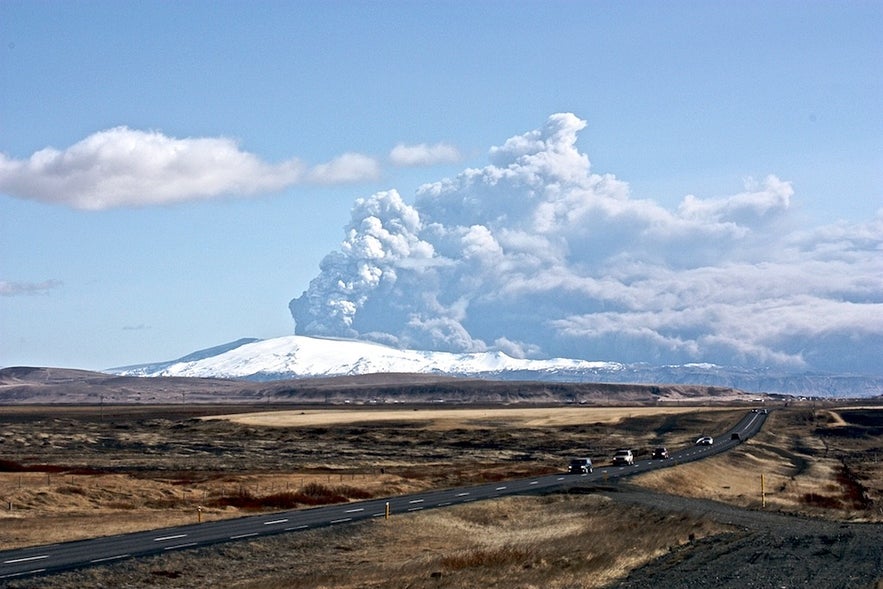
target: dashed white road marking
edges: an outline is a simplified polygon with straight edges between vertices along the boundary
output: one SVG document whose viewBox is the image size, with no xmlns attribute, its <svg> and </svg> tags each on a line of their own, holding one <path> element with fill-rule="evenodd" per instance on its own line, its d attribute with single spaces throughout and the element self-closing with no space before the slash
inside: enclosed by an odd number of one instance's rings
<svg viewBox="0 0 883 589">
<path fill-rule="evenodd" d="M 153 541 L 156 542 L 166 541 L 185 537 L 188 535 L 186 534 L 176 534 L 178 535 L 167 536 L 154 538 Z"/>
<path fill-rule="evenodd" d="M 27 557 L 21 558 L 8 560 L 4 561 L 4 564 L 9 564 L 39 560 L 49 558 L 49 555 L 41 555 L 37 556 Z"/>
</svg>

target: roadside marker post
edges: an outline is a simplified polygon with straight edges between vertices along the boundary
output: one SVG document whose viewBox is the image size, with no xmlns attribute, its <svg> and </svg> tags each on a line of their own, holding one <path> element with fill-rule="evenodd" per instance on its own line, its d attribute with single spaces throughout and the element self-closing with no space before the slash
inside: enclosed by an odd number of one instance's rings
<svg viewBox="0 0 883 589">
<path fill-rule="evenodd" d="M 385 505 L 385 519 L 389 519 L 390 517 L 390 503 L 387 501 Z"/>
<path fill-rule="evenodd" d="M 765 482 L 764 475 L 763 473 L 760 475 L 761 489 L 762 508 L 765 508 Z"/>
</svg>

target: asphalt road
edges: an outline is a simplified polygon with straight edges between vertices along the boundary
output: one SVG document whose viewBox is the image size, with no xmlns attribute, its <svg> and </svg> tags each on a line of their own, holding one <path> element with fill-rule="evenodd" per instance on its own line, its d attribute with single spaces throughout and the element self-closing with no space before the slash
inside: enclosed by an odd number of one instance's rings
<svg viewBox="0 0 883 589">
<path fill-rule="evenodd" d="M 0 580 L 69 570 L 131 558 L 257 537 L 349 523 L 374 518 L 380 518 L 510 495 L 532 493 L 596 483 L 701 459 L 730 450 L 759 431 L 767 416 L 763 413 L 749 412 L 735 427 L 718 435 L 711 446 L 693 446 L 672 452 L 670 460 L 641 460 L 630 466 L 614 466 L 598 468 L 591 474 L 556 474 L 467 487 L 431 491 L 386 498 L 195 524 L 100 538 L 25 548 L 0 552 Z M 731 439 L 734 433 L 739 433 L 739 439 Z"/>
</svg>

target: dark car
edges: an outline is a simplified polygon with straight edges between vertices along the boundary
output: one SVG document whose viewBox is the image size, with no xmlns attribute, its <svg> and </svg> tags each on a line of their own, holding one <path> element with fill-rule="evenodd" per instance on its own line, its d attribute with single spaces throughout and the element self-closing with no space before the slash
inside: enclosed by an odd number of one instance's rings
<svg viewBox="0 0 883 589">
<path fill-rule="evenodd" d="M 664 447 L 658 447 L 653 450 L 652 459 L 670 459 L 669 451 Z"/>
<path fill-rule="evenodd" d="M 699 438 L 696 442 L 696 446 L 710 445 L 714 444 L 713 443 L 713 438 L 709 436 L 704 436 Z"/>
<path fill-rule="evenodd" d="M 568 472 L 572 474 L 584 474 L 593 472 L 593 465 L 590 458 L 575 458 L 570 461 Z"/>
</svg>

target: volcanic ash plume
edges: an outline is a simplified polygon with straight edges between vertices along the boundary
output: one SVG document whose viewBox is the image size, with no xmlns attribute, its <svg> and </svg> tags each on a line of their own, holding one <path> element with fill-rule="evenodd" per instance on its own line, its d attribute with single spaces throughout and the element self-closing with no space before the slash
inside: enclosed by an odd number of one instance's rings
<svg viewBox="0 0 883 589">
<path fill-rule="evenodd" d="M 592 174 L 589 158 L 576 148 L 577 136 L 587 123 L 572 114 L 555 114 L 539 129 L 511 138 L 490 150 L 488 166 L 420 187 L 411 206 L 394 189 L 357 200 L 340 249 L 327 255 L 307 290 L 289 303 L 298 334 L 366 339 L 408 348 L 459 352 L 498 349 L 516 357 L 562 356 L 598 360 L 669 362 L 759 363 L 792 367 L 824 366 L 827 355 L 806 341 L 815 337 L 826 345 L 845 346 L 850 338 L 867 338 L 872 350 L 854 360 L 857 366 L 882 356 L 883 326 L 883 216 L 862 226 L 839 225 L 814 231 L 787 232 L 793 187 L 774 176 L 747 182 L 743 193 L 706 199 L 688 194 L 673 212 L 649 200 L 630 199 L 628 185 L 609 174 Z"/>
</svg>

